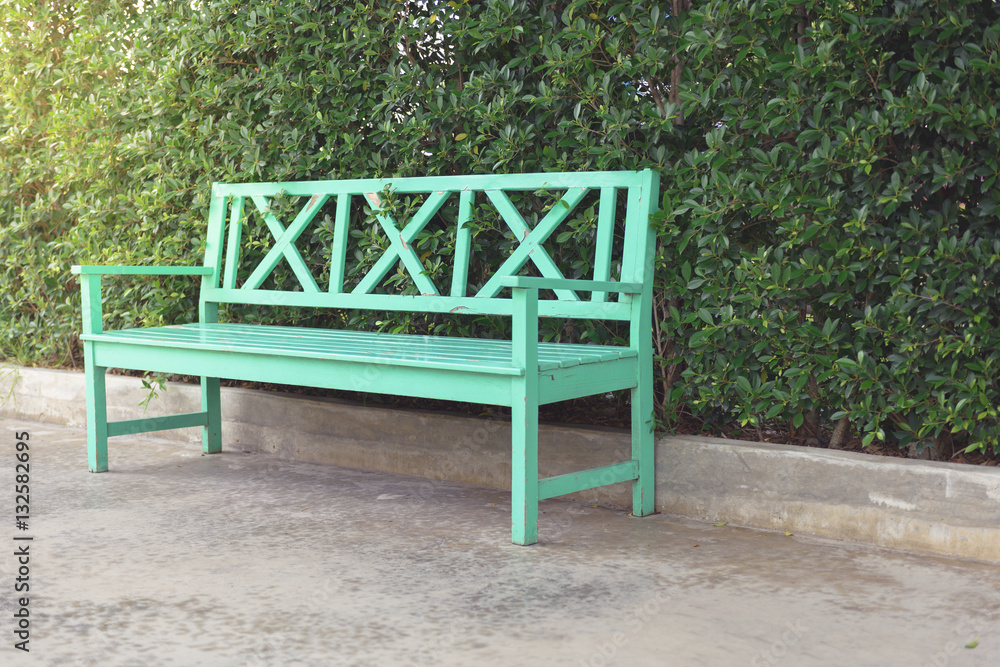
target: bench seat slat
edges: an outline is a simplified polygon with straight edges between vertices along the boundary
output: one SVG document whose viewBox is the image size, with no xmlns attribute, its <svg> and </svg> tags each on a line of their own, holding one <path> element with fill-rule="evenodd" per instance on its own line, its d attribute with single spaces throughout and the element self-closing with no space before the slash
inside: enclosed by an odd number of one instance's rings
<svg viewBox="0 0 1000 667">
<path fill-rule="evenodd" d="M 473 339 L 438 336 L 379 334 L 346 330 L 332 330 L 277 326 L 266 326 L 237 323 L 186 325 L 209 330 L 216 328 L 231 331 L 245 331 L 254 335 L 272 337 L 277 341 L 291 341 L 294 345 L 316 343 L 322 346 L 335 342 L 342 342 L 354 348 L 361 342 L 368 340 L 374 335 L 384 338 L 392 335 L 392 345 L 400 350 L 410 348 L 427 351 L 427 339 L 447 342 L 448 348 L 434 348 L 434 354 L 452 354 L 459 356 L 474 354 L 490 358 L 511 360 L 511 342 L 501 339 Z M 602 361 L 614 358 L 636 357 L 634 350 L 622 347 L 559 343 L 561 344 L 543 344 L 546 350 L 546 359 L 559 359 L 562 367 L 586 363 L 583 359 Z"/>
<path fill-rule="evenodd" d="M 511 365 L 511 346 L 508 340 L 473 340 L 426 336 L 410 336 L 361 332 L 296 329 L 284 333 L 271 331 L 272 327 L 241 325 L 251 329 L 259 329 L 247 335 L 247 329 L 225 331 L 226 324 L 214 329 L 203 329 L 193 327 L 164 327 L 161 333 L 150 329 L 126 330 L 104 334 L 104 340 L 113 339 L 120 342 L 147 343 L 157 341 L 169 344 L 206 344 L 212 347 L 230 349 L 263 348 L 273 354 L 308 352 L 346 356 L 360 360 L 373 356 L 385 359 L 406 358 L 429 361 L 452 360 L 464 363 L 485 363 L 507 370 Z M 550 344 L 542 346 L 545 350 L 539 370 L 547 370 L 634 356 L 628 348 Z M 369 350 L 364 354 L 359 354 L 359 350 Z"/>
<path fill-rule="evenodd" d="M 207 336 L 212 334 L 230 337 L 236 334 L 244 334 L 276 346 L 299 347 L 320 347 L 344 345 L 356 350 L 358 345 L 372 342 L 385 344 L 393 349 L 418 351 L 432 354 L 451 355 L 462 357 L 472 355 L 510 360 L 511 342 L 503 339 L 474 339 L 440 336 L 408 335 L 346 330 L 340 330 L 231 323 L 217 324 L 191 324 L 160 327 L 176 332 L 180 335 Z M 581 363 L 636 356 L 629 348 L 580 344 L 543 344 L 547 358 L 556 359 L 577 360 Z M 149 328 L 106 333 L 147 332 Z"/>
<path fill-rule="evenodd" d="M 273 354 L 282 354 L 286 352 L 313 352 L 320 354 L 348 355 L 352 358 L 375 357 L 452 360 L 462 362 L 494 362 L 504 368 L 510 367 L 510 355 L 484 347 L 463 349 L 438 347 L 432 350 L 418 341 L 388 340 L 384 334 L 381 338 L 332 336 L 324 340 L 313 337 L 278 336 L 265 334 L 256 334 L 245 341 L 236 342 L 232 337 L 219 332 L 192 332 L 185 329 L 154 338 L 182 343 L 205 344 L 240 350 L 265 348 Z M 136 331 L 134 335 L 124 330 L 120 335 L 134 342 L 147 342 L 151 337 L 144 331 Z"/>
<path fill-rule="evenodd" d="M 366 364 L 378 364 L 424 368 L 461 370 L 504 375 L 519 375 L 518 369 L 495 362 L 491 363 L 481 360 L 449 358 L 441 357 L 431 360 L 412 354 L 380 354 L 376 351 L 356 348 L 343 348 L 317 349 L 313 346 L 276 346 L 273 342 L 265 340 L 252 341 L 244 337 L 227 339 L 218 337 L 206 338 L 190 337 L 176 331 L 170 332 L 143 329 L 139 330 L 127 330 L 81 337 L 86 341 L 133 345 L 149 348 L 169 348 L 207 351 L 223 355 L 229 353 L 247 353 L 263 357 L 279 357 L 345 361 Z"/>
<path fill-rule="evenodd" d="M 311 357 L 393 365 L 415 365 L 509 375 L 521 374 L 513 365 L 510 340 L 466 339 L 438 336 L 421 336 L 353 331 L 316 329 L 237 324 L 189 324 L 185 325 L 111 331 L 84 336 L 83 340 L 90 340 L 162 347 L 182 347 L 222 352 L 237 351 L 278 356 Z M 627 348 L 608 346 L 543 343 L 539 347 L 539 371 L 545 371 L 636 356 Z"/>
</svg>

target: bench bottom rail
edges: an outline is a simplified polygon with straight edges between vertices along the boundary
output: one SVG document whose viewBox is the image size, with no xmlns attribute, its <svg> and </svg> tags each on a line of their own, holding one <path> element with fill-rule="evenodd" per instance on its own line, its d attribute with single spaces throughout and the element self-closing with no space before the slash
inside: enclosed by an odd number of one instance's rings
<svg viewBox="0 0 1000 667">
<path fill-rule="evenodd" d="M 625 481 L 632 481 L 639 478 L 638 461 L 630 460 L 611 465 L 540 479 L 538 496 L 540 500 L 559 496 Z"/>
<path fill-rule="evenodd" d="M 206 426 L 210 423 L 208 411 L 165 416 L 160 416 L 110 422 L 107 425 L 107 433 L 109 437 L 200 426 Z"/>
</svg>

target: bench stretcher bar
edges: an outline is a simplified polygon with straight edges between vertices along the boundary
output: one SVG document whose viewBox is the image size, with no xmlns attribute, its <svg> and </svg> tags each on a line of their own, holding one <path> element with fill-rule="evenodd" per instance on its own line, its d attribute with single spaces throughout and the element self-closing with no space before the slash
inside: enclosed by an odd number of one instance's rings
<svg viewBox="0 0 1000 667">
<path fill-rule="evenodd" d="M 162 416 L 107 422 L 107 433 L 109 437 L 156 431 L 167 430 L 199 426 L 207 426 L 209 422 L 209 414 L 204 412 Z"/>
<path fill-rule="evenodd" d="M 615 464 L 551 477 L 539 480 L 538 484 L 539 488 L 538 496 L 539 500 L 555 497 L 575 492 L 608 485 L 619 482 L 630 481 L 638 479 L 638 464 L 634 459 Z"/>
</svg>

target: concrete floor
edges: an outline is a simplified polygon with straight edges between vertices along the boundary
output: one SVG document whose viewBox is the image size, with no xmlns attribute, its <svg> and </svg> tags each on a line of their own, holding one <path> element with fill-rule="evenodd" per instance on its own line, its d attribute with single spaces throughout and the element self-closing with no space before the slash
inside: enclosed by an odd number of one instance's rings
<svg viewBox="0 0 1000 667">
<path fill-rule="evenodd" d="M 505 493 L 489 489 L 318 465 L 232 451 L 206 457 L 195 447 L 149 439 L 112 439 L 109 474 L 86 473 L 85 436 L 79 429 L 4 420 L 2 433 L 8 478 L 14 478 L 14 432 L 31 433 L 31 515 L 29 531 L 7 530 L 8 546 L 14 536 L 31 536 L 30 655 L 14 650 L 13 587 L 17 564 L 11 547 L 0 558 L 2 598 L 0 664 L 75 665 L 726 665 L 1000 665 L 1000 568 L 691 521 L 663 515 L 636 520 L 621 512 L 557 499 L 543 503 L 539 545 L 519 548 L 509 543 L 509 499 Z M 13 515 L 13 493 L 8 484 L 8 511 Z"/>
</svg>

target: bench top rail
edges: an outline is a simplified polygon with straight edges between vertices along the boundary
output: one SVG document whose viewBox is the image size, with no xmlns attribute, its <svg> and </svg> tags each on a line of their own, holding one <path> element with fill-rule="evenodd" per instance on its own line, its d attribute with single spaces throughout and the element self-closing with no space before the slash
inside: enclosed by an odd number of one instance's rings
<svg viewBox="0 0 1000 667">
<path fill-rule="evenodd" d="M 648 221 L 658 199 L 658 174 L 649 170 L 638 172 L 595 172 L 425 177 L 277 183 L 217 184 L 213 186 L 204 266 L 213 272 L 202 281 L 202 302 L 220 303 L 511 315 L 513 303 L 505 291 L 516 277 L 532 273 L 552 281 L 554 298 L 539 301 L 539 315 L 548 316 L 629 320 L 632 300 L 642 297 L 633 287 L 650 282 L 654 236 Z M 593 255 L 569 267 L 556 240 L 585 203 L 594 222 Z M 477 235 L 477 219 L 486 208 L 499 225 L 493 233 L 506 235 L 506 243 L 485 246 Z M 469 275 L 476 253 L 492 253 L 502 246 L 508 253 L 495 259 L 498 266 L 491 275 Z M 420 248 L 421 235 L 436 234 L 439 252 Z M 603 291 L 612 281 L 631 284 L 631 289 Z M 277 271 L 284 271 L 281 282 L 274 277 Z"/>
</svg>

